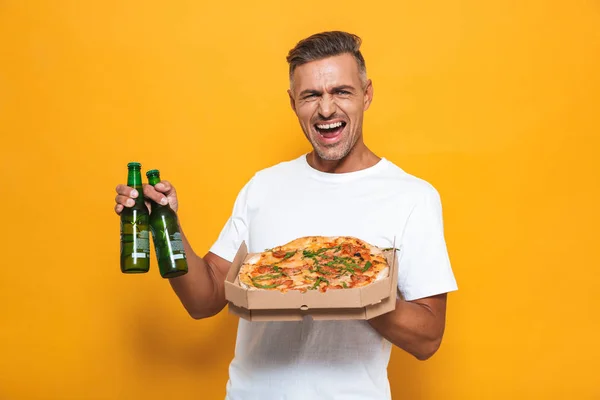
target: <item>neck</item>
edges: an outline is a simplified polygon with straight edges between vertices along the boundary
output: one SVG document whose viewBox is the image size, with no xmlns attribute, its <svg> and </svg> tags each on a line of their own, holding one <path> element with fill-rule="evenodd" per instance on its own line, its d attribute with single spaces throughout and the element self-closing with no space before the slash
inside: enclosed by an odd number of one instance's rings
<svg viewBox="0 0 600 400">
<path fill-rule="evenodd" d="M 307 161 L 310 166 L 322 172 L 331 173 L 346 173 L 353 172 L 368 168 L 373 166 L 379 162 L 380 158 L 374 153 L 361 141 L 356 143 L 356 144 L 345 157 L 339 160 L 323 160 L 314 150 L 307 155 Z"/>
</svg>

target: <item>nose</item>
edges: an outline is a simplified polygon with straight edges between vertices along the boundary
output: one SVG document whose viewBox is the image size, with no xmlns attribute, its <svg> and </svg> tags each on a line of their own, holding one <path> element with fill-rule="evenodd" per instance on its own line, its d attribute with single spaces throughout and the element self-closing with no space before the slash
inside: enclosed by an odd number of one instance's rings
<svg viewBox="0 0 600 400">
<path fill-rule="evenodd" d="M 334 100 L 333 96 L 326 94 L 321 96 L 319 104 L 318 112 L 319 112 L 321 118 L 325 119 L 329 119 L 335 114 L 337 107 Z"/>
</svg>

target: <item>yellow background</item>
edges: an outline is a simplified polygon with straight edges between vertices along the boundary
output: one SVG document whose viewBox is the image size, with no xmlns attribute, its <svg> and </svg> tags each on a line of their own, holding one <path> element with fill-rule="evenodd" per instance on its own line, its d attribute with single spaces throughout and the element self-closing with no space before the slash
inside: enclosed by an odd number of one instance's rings
<svg viewBox="0 0 600 400">
<path fill-rule="evenodd" d="M 310 150 L 288 105 L 286 52 L 301 38 L 321 30 L 344 29 L 359 34 L 375 90 L 374 101 L 366 116 L 365 138 L 374 151 L 435 185 L 442 197 L 448 246 L 460 290 L 449 297 L 447 332 L 439 353 L 422 363 L 395 348 L 389 370 L 394 397 L 402 399 L 600 399 L 599 237 L 600 151 L 600 7 L 597 1 L 347 1 L 343 2 L 67 1 L 0 1 L 0 197 L 2 214 L 0 288 L 0 399 L 222 399 L 235 339 L 236 319 L 225 311 L 210 320 L 195 321 L 189 318 L 153 262 L 151 274 L 126 276 L 119 271 L 119 220 L 113 212 L 114 186 L 126 181 L 126 162 L 137 160 L 147 169 L 156 168 L 179 189 L 183 226 L 196 251 L 203 254 L 213 242 L 229 214 L 237 191 L 255 171 Z"/>
</svg>

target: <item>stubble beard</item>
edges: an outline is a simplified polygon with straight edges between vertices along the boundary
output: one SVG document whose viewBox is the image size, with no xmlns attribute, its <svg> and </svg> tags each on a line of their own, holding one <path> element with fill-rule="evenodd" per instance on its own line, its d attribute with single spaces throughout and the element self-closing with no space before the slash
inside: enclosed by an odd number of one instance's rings
<svg viewBox="0 0 600 400">
<path fill-rule="evenodd" d="M 352 143 L 350 140 L 346 140 L 329 146 L 324 146 L 313 142 L 313 147 L 317 154 L 322 160 L 329 161 L 338 161 L 342 159 L 348 155 L 352 147 Z"/>
<path fill-rule="evenodd" d="M 311 144 L 314 150 L 317 154 L 319 158 L 325 161 L 338 161 L 346 157 L 351 151 L 357 141 L 357 136 L 353 141 L 353 136 L 350 134 L 342 139 L 340 142 L 329 145 L 320 144 L 312 135 L 312 129 L 310 133 L 305 131 L 304 130 L 305 135 Z M 317 131 L 315 134 L 320 135 Z"/>
</svg>

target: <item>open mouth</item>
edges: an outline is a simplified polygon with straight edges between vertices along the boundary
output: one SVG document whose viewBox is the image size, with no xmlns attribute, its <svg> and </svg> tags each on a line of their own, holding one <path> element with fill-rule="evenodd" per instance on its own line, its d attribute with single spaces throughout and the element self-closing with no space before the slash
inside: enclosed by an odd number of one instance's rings
<svg viewBox="0 0 600 400">
<path fill-rule="evenodd" d="M 347 123 L 343 121 L 338 121 L 336 122 L 324 123 L 320 123 L 314 124 L 315 129 L 323 138 L 328 139 L 334 139 L 339 136 L 339 135 L 344 129 Z"/>
</svg>

